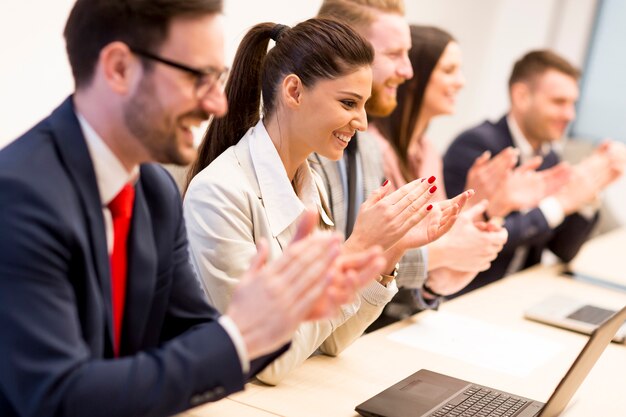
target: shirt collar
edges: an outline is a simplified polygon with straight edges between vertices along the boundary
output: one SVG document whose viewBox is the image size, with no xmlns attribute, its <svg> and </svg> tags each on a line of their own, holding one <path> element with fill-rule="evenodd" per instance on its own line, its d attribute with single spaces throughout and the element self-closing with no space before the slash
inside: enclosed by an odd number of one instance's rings
<svg viewBox="0 0 626 417">
<path fill-rule="evenodd" d="M 514 146 L 520 150 L 520 162 L 523 163 L 527 161 L 536 155 L 544 157 L 552 150 L 552 145 L 548 142 L 542 144 L 538 153 L 535 152 L 532 146 L 525 137 L 516 121 L 512 115 L 508 113 L 506 119 L 513 141 Z"/>
<path fill-rule="evenodd" d="M 76 112 L 77 117 L 87 145 L 88 151 L 92 161 L 94 169 L 101 201 L 103 206 L 108 205 L 113 199 L 118 194 L 125 184 L 136 182 L 139 176 L 139 167 L 135 166 L 130 173 L 125 168 L 121 162 L 87 121 L 80 113 Z"/>
<path fill-rule="evenodd" d="M 249 146 L 252 163 L 258 182 L 261 196 L 273 236 L 275 238 L 296 221 L 305 209 L 314 210 L 320 213 L 324 222 L 332 226 L 332 222 L 322 206 L 319 189 L 314 179 L 307 161 L 303 162 L 297 169 L 295 177 L 295 190 L 288 177 L 282 161 L 261 119 L 256 125 L 248 131 L 247 135 L 251 135 L 249 142 Z"/>
</svg>

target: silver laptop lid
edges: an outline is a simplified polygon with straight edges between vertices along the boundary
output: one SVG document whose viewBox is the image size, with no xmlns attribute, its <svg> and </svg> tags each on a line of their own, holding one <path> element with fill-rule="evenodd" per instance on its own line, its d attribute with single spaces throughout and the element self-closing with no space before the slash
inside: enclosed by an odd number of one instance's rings
<svg viewBox="0 0 626 417">
<path fill-rule="evenodd" d="M 624 307 L 595 330 L 592 334 L 587 343 L 575 361 L 561 381 L 542 410 L 538 417 L 557 417 L 564 409 L 597 361 L 626 319 L 626 307 Z"/>
</svg>

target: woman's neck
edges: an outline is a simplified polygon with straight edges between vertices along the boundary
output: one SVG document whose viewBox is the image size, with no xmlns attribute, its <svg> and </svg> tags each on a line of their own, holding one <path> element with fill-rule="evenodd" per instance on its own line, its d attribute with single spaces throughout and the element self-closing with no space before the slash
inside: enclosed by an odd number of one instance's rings
<svg viewBox="0 0 626 417">
<path fill-rule="evenodd" d="M 289 123 L 284 120 L 279 120 L 277 116 L 273 116 L 268 119 L 264 119 L 263 123 L 277 151 L 286 171 L 289 180 L 293 181 L 298 168 L 304 163 L 312 151 L 303 148 L 300 142 L 296 139 L 292 128 Z"/>
</svg>

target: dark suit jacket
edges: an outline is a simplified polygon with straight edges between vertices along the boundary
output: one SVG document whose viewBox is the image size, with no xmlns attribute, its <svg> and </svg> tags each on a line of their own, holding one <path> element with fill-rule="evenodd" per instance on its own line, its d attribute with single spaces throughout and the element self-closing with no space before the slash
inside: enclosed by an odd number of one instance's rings
<svg viewBox="0 0 626 417">
<path fill-rule="evenodd" d="M 547 248 L 565 262 L 570 261 L 576 254 L 590 233 L 597 220 L 597 216 L 591 220 L 577 214 L 568 215 L 562 224 L 555 229 L 551 229 L 540 209 L 536 208 L 525 213 L 513 212 L 505 218 L 505 226 L 509 234 L 508 240 L 502 251 L 492 264 L 490 269 L 481 273 L 463 290 L 459 294 L 481 287 L 504 276 L 517 248 L 524 245 L 529 249 L 523 264 L 524 269 L 540 262 L 542 251 Z M 487 121 L 463 133 L 452 142 L 444 157 L 444 176 L 446 189 L 449 196 L 453 196 L 463 191 L 465 186 L 467 173 L 477 157 L 487 150 L 494 156 L 509 146 L 514 146 L 512 136 L 504 115 L 496 124 Z M 552 150 L 544 159 L 538 170 L 549 168 L 559 163 L 559 158 Z"/>
<path fill-rule="evenodd" d="M 190 267 L 180 197 L 172 179 L 157 165 L 142 165 L 138 181 L 129 244 L 129 269 L 120 358 L 113 360 L 112 349 L 110 274 L 102 209 L 93 166 L 70 97 L 58 109 L 28 132 L 0 152 L 0 366 L 0 416 L 42 416 L 63 415 L 92 416 L 169 415 L 204 402 L 215 400 L 242 389 L 247 376 L 242 374 L 239 358 L 230 337 L 216 320 L 219 314 L 205 301 L 203 292 Z M 273 356 L 253 362 L 250 370 L 257 373 Z"/>
</svg>

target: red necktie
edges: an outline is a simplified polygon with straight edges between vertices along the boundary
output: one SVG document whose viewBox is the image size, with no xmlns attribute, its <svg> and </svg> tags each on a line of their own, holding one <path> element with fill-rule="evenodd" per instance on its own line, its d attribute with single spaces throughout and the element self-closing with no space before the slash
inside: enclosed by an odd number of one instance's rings
<svg viewBox="0 0 626 417">
<path fill-rule="evenodd" d="M 109 203 L 108 207 L 111 212 L 113 221 L 114 237 L 113 251 L 110 257 L 111 271 L 112 304 L 113 310 L 114 346 L 114 353 L 116 357 L 119 356 L 120 342 L 126 291 L 127 269 L 127 242 L 131 221 L 135 192 L 134 187 L 127 183 L 114 199 Z"/>
</svg>

